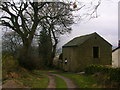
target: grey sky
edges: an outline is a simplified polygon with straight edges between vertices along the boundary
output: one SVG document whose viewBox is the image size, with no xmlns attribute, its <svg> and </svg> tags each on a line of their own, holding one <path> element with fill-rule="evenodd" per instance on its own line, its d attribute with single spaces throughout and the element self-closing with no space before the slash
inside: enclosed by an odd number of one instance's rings
<svg viewBox="0 0 120 90">
<path fill-rule="evenodd" d="M 118 37 L 120 41 L 120 17 L 118 17 Z M 118 16 L 120 16 L 120 2 L 119 0 L 118 11 Z"/>
<path fill-rule="evenodd" d="M 102 0 L 102 4 L 100 6 L 98 10 L 99 17 L 90 21 L 85 23 L 81 23 L 79 22 L 76 24 L 72 25 L 73 32 L 72 30 L 71 34 L 66 34 L 68 35 L 61 36 L 59 45 L 57 46 L 60 47 L 75 37 L 80 36 L 82 35 L 91 33 L 96 32 L 109 42 L 114 46 L 117 46 L 118 44 L 118 1 L 120 0 Z"/>
</svg>

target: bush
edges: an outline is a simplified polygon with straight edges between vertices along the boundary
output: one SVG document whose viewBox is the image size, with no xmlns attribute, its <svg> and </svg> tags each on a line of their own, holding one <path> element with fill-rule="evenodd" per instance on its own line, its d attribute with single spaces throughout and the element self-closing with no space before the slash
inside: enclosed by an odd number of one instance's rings
<svg viewBox="0 0 120 90">
<path fill-rule="evenodd" d="M 5 58 L 2 60 L 2 69 L 8 72 L 16 71 L 19 65 L 17 60 L 16 60 L 11 56 L 9 56 Z"/>
<path fill-rule="evenodd" d="M 103 70 L 103 66 L 101 65 L 92 65 L 94 64 L 87 66 L 85 69 L 85 73 L 88 74 L 93 74 L 99 72 L 101 72 Z"/>
<path fill-rule="evenodd" d="M 111 82 L 112 81 L 120 82 L 120 68 L 112 68 L 101 65 L 91 65 L 85 68 L 85 73 L 88 74 L 94 74 L 99 72 L 102 73 L 107 74 L 110 78 Z"/>
<path fill-rule="evenodd" d="M 114 69 L 109 69 L 110 71 L 110 80 L 113 81 L 120 82 L 120 68 L 112 68 Z"/>
<path fill-rule="evenodd" d="M 18 71 L 19 67 L 19 65 L 18 61 L 13 58 L 14 57 L 8 54 L 5 55 L 3 55 L 2 60 L 2 79 L 5 80 L 9 78 L 11 78 L 15 76 L 16 78 L 17 74 L 14 72 Z"/>
</svg>

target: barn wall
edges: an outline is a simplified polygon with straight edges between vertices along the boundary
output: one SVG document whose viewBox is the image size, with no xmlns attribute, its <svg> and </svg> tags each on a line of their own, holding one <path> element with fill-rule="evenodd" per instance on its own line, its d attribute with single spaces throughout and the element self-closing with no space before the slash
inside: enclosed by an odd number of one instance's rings
<svg viewBox="0 0 120 90">
<path fill-rule="evenodd" d="M 112 55 L 112 66 L 114 67 L 118 67 L 118 50 L 117 50 L 113 52 Z"/>
<path fill-rule="evenodd" d="M 83 44 L 79 46 L 79 48 L 77 52 L 78 56 L 77 54 L 78 58 L 77 62 L 81 64 L 80 69 L 78 69 L 78 70 L 82 69 L 81 70 L 85 68 L 87 65 L 94 64 L 109 65 L 111 65 L 112 61 L 112 49 L 111 45 L 110 45 L 104 41 L 104 40 L 99 37 L 100 36 L 94 35 L 96 36 L 92 37 L 84 43 Z M 94 47 L 97 46 L 99 47 L 99 58 L 93 58 L 93 47 Z"/>
<path fill-rule="evenodd" d="M 118 49 L 113 52 L 112 53 L 112 66 L 116 68 L 116 67 L 120 67 L 120 49 Z"/>
<path fill-rule="evenodd" d="M 63 48 L 63 59 L 64 61 L 66 57 L 68 59 L 68 63 L 67 65 L 63 64 L 63 66 L 64 70 L 69 71 L 77 72 L 83 70 L 87 65 L 94 64 L 109 65 L 113 64 L 112 63 L 112 46 L 96 34 L 97 35 L 95 35 L 90 38 L 85 42 L 79 46 L 77 47 L 75 47 Z M 99 58 L 93 58 L 93 47 L 96 47 L 94 46 L 98 46 L 100 50 L 99 51 Z"/>
<path fill-rule="evenodd" d="M 75 53 L 76 47 L 70 47 L 68 48 L 63 48 L 63 69 L 67 71 L 74 71 L 76 66 L 75 67 L 76 63 L 75 65 L 76 61 L 75 62 L 76 54 Z M 65 62 L 65 58 L 67 58 L 67 62 L 68 61 L 66 65 Z"/>
<path fill-rule="evenodd" d="M 120 48 L 118 51 L 118 67 L 120 67 Z"/>
</svg>

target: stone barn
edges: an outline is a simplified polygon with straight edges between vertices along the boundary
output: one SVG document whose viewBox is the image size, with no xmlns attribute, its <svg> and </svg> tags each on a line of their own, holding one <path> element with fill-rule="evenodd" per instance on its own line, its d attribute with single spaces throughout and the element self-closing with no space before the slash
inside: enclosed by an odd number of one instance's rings
<svg viewBox="0 0 120 90">
<path fill-rule="evenodd" d="M 65 44 L 62 48 L 63 57 L 61 58 L 63 58 L 62 65 L 62 69 L 64 69 L 66 71 L 78 72 L 83 70 L 87 65 L 94 64 L 107 65 L 111 65 L 112 63 L 112 45 L 108 42 L 95 32 L 95 33 L 90 34 L 74 38 L 74 39 Z"/>
</svg>

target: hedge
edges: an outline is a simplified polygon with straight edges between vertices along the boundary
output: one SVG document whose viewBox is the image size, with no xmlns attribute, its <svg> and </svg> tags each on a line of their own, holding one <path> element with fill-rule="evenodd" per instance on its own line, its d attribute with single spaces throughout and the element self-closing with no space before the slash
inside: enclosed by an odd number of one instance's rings
<svg viewBox="0 0 120 90">
<path fill-rule="evenodd" d="M 111 81 L 115 81 L 120 82 L 120 68 L 111 68 L 101 65 L 92 65 L 94 64 L 87 66 L 85 69 L 85 73 L 88 74 L 94 74 L 100 72 L 108 75 L 109 76 Z"/>
</svg>

